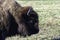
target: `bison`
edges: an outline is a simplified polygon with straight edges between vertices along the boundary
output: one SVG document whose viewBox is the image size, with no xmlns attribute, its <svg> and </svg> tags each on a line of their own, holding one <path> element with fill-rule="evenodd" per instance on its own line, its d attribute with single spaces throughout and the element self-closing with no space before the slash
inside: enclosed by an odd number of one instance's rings
<svg viewBox="0 0 60 40">
<path fill-rule="evenodd" d="M 0 7 L 0 40 L 5 40 L 6 37 L 8 37 L 8 36 L 12 36 L 17 34 L 20 34 L 22 36 L 26 37 L 26 36 L 30 36 L 30 35 L 35 34 L 39 32 L 39 27 L 38 27 L 38 23 L 39 21 L 38 21 L 38 14 L 33 9 L 31 6 L 26 6 L 26 7 L 19 6 L 21 5 L 16 2 L 17 1 L 11 0 L 12 2 L 10 2 L 10 0 L 7 0 L 7 1 L 6 0 L 3 3 L 0 4 L 1 7 Z M 7 1 L 9 1 L 7 2 Z M 8 2 L 9 2 L 9 3 Z"/>
</svg>

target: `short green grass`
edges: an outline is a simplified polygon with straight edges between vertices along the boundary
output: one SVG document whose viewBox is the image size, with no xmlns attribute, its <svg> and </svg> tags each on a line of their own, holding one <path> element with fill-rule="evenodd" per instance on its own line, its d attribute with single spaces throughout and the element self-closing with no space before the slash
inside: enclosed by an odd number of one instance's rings
<svg viewBox="0 0 60 40">
<path fill-rule="evenodd" d="M 51 40 L 51 39 L 60 35 L 60 1 L 54 1 L 50 0 L 52 1 L 16 1 L 19 3 L 23 6 L 32 6 L 37 13 L 38 13 L 39 19 L 39 29 L 40 29 L 39 33 L 31 36 L 28 36 L 25 38 L 19 36 L 21 35 L 17 35 L 12 37 L 6 38 L 6 40 Z"/>
</svg>

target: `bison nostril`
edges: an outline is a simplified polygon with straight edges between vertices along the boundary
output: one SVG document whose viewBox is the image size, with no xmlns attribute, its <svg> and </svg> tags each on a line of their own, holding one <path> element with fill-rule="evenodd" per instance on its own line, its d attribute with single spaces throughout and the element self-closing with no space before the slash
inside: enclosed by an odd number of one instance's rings
<svg viewBox="0 0 60 40">
<path fill-rule="evenodd" d="M 36 33 L 40 32 L 39 31 L 39 29 L 36 29 Z"/>
<path fill-rule="evenodd" d="M 39 30 L 38 28 L 33 28 L 29 30 L 30 35 L 35 34 L 36 34 L 40 31 Z"/>
<path fill-rule="evenodd" d="M 35 29 L 33 32 L 33 34 L 35 34 L 39 32 L 39 29 Z"/>
</svg>

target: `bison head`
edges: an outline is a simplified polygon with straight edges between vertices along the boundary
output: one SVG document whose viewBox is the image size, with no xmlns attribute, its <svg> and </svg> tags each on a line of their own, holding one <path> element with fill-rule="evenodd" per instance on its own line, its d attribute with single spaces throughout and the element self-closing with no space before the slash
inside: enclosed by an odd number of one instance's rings
<svg viewBox="0 0 60 40">
<path fill-rule="evenodd" d="M 34 11 L 32 7 L 23 7 L 21 12 L 22 14 L 21 15 L 22 17 L 21 22 L 24 24 L 20 27 L 18 27 L 19 30 L 17 31 L 21 33 L 20 34 L 24 36 L 29 35 L 29 36 L 33 34 L 35 34 L 39 32 L 38 21 L 38 14 Z M 20 30 L 23 25 L 23 29 L 22 27 L 23 30 L 22 31 Z"/>
</svg>

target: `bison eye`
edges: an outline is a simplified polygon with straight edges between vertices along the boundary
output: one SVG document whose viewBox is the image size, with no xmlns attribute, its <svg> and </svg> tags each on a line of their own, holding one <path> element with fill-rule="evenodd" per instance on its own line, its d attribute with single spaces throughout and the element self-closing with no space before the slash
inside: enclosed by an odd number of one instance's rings
<svg viewBox="0 0 60 40">
<path fill-rule="evenodd" d="M 33 20 L 28 21 L 31 23 L 33 23 Z"/>
</svg>

